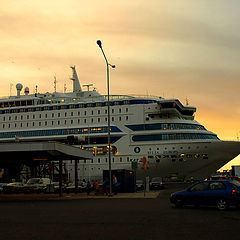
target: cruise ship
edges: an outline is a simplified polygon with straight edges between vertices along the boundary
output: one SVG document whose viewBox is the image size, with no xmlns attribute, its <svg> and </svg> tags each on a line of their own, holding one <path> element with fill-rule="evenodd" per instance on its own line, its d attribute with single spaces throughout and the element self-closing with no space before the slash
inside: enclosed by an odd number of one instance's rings
<svg viewBox="0 0 240 240">
<path fill-rule="evenodd" d="M 145 175 L 167 177 L 175 176 L 183 179 L 192 178 L 204 178 L 212 174 L 221 167 L 240 153 L 240 142 L 234 141 L 221 141 L 216 134 L 208 130 L 194 119 L 196 108 L 192 106 L 184 105 L 177 99 L 165 99 L 161 97 L 140 97 L 124 95 L 110 95 L 110 113 L 111 153 L 112 169 L 132 169 L 133 165 L 137 168 L 137 178 Z M 76 68 L 72 66 L 72 74 L 73 88 L 72 92 L 61 93 L 56 91 L 52 93 L 38 93 L 36 88 L 35 94 L 30 94 L 27 86 L 22 94 L 23 87 L 21 83 L 16 84 L 17 92 L 16 96 L 0 99 L 0 142 L 29 141 L 59 141 L 67 144 L 71 143 L 76 147 L 92 151 L 94 156 L 91 160 L 79 161 L 78 170 L 79 179 L 94 179 L 102 177 L 102 171 L 108 169 L 108 105 L 107 96 L 99 94 L 95 89 L 91 90 L 89 84 L 87 90 L 83 91 L 77 75 Z M 74 161 L 66 161 L 65 164 L 70 180 L 74 180 Z M 147 159 L 147 170 L 142 170 L 142 158 Z"/>
</svg>

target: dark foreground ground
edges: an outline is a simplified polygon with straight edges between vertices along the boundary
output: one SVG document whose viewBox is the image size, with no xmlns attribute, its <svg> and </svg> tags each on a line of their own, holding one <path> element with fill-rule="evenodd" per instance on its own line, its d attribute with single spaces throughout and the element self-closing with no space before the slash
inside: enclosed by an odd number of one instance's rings
<svg viewBox="0 0 240 240">
<path fill-rule="evenodd" d="M 233 208 L 225 212 L 218 211 L 216 208 L 208 207 L 196 209 L 191 207 L 180 209 L 175 209 L 169 202 L 170 193 L 176 190 L 184 188 L 181 184 L 170 184 L 166 189 L 161 191 L 158 197 L 153 199 L 119 199 L 113 197 L 112 199 L 90 199 L 66 200 L 45 200 L 35 201 L 31 200 L 25 201 L 0 201 L 0 240 L 14 239 L 29 240 L 62 239 L 66 240 L 79 239 L 92 239 L 96 240 L 101 239 L 145 239 L 149 240 L 158 239 L 185 239 L 183 240 L 200 239 L 240 239 L 240 211 Z"/>
</svg>

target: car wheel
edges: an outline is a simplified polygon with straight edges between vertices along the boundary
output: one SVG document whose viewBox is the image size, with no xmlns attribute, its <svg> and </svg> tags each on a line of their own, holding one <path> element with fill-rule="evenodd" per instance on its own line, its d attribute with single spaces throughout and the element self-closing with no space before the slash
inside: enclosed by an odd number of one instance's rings
<svg viewBox="0 0 240 240">
<path fill-rule="evenodd" d="M 224 199 L 221 199 L 217 200 L 217 205 L 216 203 L 218 210 L 224 210 L 228 209 L 229 206 L 228 205 L 227 201 Z"/>
<path fill-rule="evenodd" d="M 174 204 L 175 204 L 175 208 L 179 208 L 183 207 L 183 202 L 181 198 L 176 198 Z"/>
</svg>

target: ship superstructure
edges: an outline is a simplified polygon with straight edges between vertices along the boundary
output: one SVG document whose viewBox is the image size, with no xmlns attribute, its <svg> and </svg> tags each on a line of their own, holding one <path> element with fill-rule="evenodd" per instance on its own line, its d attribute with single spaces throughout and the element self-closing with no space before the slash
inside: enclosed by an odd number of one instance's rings
<svg viewBox="0 0 240 240">
<path fill-rule="evenodd" d="M 164 99 L 160 97 L 136 97 L 125 95 L 111 95 L 110 100 L 111 144 L 112 162 L 112 169 L 132 169 L 132 162 L 138 162 L 138 174 L 142 175 L 141 162 L 143 157 L 147 157 L 148 167 L 148 175 L 166 177 L 174 174 L 182 178 L 191 177 L 204 177 L 211 174 L 240 153 L 240 143 L 232 141 L 221 141 L 216 134 L 208 130 L 193 118 L 197 108 L 190 106 L 185 106 L 177 99 Z M 78 147 L 93 151 L 94 159 L 79 162 L 79 177 L 87 179 L 100 178 L 103 170 L 108 169 L 108 141 L 107 137 L 108 131 L 107 122 L 108 118 L 107 105 L 107 97 L 94 90 L 83 91 L 80 84 L 75 67 L 73 65 L 72 70 L 73 91 L 66 93 L 57 92 L 40 94 L 41 93 L 29 94 L 29 89 L 25 88 L 24 95 L 21 96 L 22 84 L 17 84 L 17 95 L 6 98 L 0 99 L 0 142 L 21 141 L 59 141 L 73 144 Z M 66 163 L 70 179 L 74 176 L 74 168 L 73 163 Z"/>
</svg>

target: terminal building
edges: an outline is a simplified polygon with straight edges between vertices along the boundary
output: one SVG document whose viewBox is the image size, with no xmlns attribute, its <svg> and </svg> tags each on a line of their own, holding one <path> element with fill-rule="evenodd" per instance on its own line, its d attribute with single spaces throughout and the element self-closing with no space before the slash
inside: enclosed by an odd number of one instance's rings
<svg viewBox="0 0 240 240">
<path fill-rule="evenodd" d="M 48 177 L 53 180 L 58 181 L 60 170 L 62 168 L 61 172 L 64 181 L 74 181 L 76 174 L 78 178 L 78 172 L 74 171 L 71 176 L 66 168 L 66 162 L 71 161 L 77 170 L 79 162 L 84 161 L 88 159 L 92 159 L 92 153 L 88 151 L 66 144 L 61 143 L 57 142 L 17 142 L 13 143 L 0 143 L 0 152 L 1 156 L 0 160 L 1 178 L 0 178 L 2 182 L 9 182 L 13 180 L 21 181 L 25 181 L 29 178 L 36 177 Z"/>
</svg>

